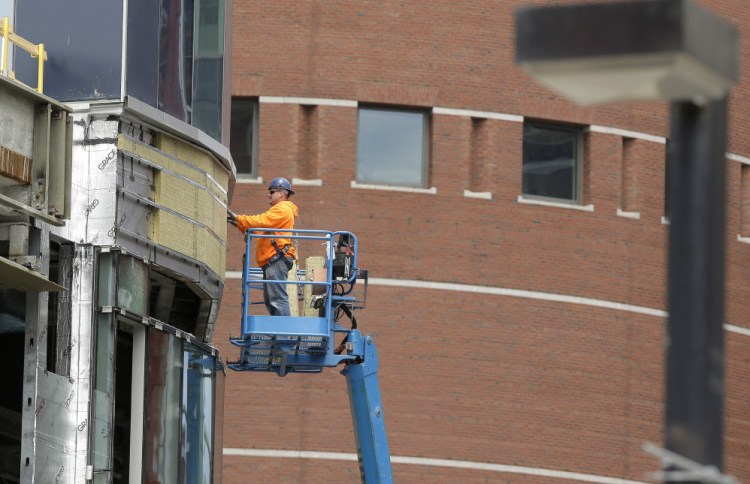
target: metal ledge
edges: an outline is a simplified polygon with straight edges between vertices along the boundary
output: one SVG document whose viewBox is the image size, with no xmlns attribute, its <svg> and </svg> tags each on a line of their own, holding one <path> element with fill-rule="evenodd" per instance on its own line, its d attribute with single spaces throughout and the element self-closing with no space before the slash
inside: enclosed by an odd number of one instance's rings
<svg viewBox="0 0 750 484">
<path fill-rule="evenodd" d="M 65 222 L 43 212 L 33 208 L 7 196 L 0 193 L 0 205 L 3 205 L 23 214 L 40 219 L 52 225 L 59 227 L 65 226 Z"/>
<path fill-rule="evenodd" d="M 66 288 L 48 280 L 43 274 L 33 271 L 6 258 L 0 256 L 0 289 L 13 289 L 27 292 L 67 291 Z"/>
<path fill-rule="evenodd" d="M 214 139 L 201 130 L 193 126 L 151 106 L 131 96 L 127 96 L 124 108 L 125 113 L 161 129 L 176 136 L 181 139 L 187 139 L 204 148 L 217 158 L 228 171 L 232 174 L 231 178 L 236 179 L 236 169 L 230 153 L 229 148 Z"/>
<path fill-rule="evenodd" d="M 7 88 L 12 90 L 18 94 L 32 100 L 36 103 L 46 103 L 52 105 L 54 110 L 63 110 L 71 113 L 71 108 L 57 100 L 39 92 L 14 79 L 11 79 L 0 74 L 0 89 Z"/>
</svg>

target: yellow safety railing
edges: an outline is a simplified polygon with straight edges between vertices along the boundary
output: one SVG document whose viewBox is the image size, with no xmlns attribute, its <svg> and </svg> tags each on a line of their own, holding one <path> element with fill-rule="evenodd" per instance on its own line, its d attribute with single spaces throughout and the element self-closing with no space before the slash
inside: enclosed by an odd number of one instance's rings
<svg viewBox="0 0 750 484">
<path fill-rule="evenodd" d="M 15 78 L 13 71 L 8 71 L 8 53 L 9 43 L 12 42 L 17 46 L 29 53 L 31 57 L 38 59 L 38 71 L 37 86 L 36 90 L 41 94 L 43 91 L 44 63 L 47 59 L 47 55 L 43 43 L 38 44 L 34 44 L 14 33 L 9 21 L 9 17 L 3 17 L 0 21 L 0 36 L 2 39 L 2 47 L 0 50 L 0 72 L 12 78 Z"/>
</svg>

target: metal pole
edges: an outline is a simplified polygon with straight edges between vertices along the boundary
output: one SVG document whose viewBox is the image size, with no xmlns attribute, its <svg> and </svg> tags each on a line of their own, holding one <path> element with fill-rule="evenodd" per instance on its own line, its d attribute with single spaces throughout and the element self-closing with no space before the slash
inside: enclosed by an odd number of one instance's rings
<svg viewBox="0 0 750 484">
<path fill-rule="evenodd" d="M 725 159 L 727 102 L 725 98 L 698 104 L 691 102 L 676 102 L 672 104 L 669 180 L 670 214 L 668 295 L 669 320 L 668 325 L 666 435 L 667 449 L 699 463 L 722 469 L 723 439 L 724 359 L 724 330 L 725 188 Z"/>
</svg>

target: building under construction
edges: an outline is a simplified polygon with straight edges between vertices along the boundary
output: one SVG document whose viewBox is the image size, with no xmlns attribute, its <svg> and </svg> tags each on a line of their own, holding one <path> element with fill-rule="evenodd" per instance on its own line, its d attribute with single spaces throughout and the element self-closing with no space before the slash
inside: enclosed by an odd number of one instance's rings
<svg viewBox="0 0 750 484">
<path fill-rule="evenodd" d="M 226 209 L 236 176 L 228 147 L 228 99 L 226 89 L 230 4 L 222 0 L 196 1 L 59 2 L 48 0 L 0 1 L 2 52 L 0 87 L 0 351 L 4 356 L 0 405 L 0 482 L 220 482 L 224 368 L 211 341 L 224 283 L 226 244 Z"/>
</svg>

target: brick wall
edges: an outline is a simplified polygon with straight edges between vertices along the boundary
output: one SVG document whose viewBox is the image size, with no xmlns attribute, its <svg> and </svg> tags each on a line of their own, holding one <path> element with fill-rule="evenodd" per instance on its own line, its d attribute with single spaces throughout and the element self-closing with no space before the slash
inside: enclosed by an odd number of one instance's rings
<svg viewBox="0 0 750 484">
<path fill-rule="evenodd" d="M 664 225 L 664 143 L 594 131 L 586 132 L 583 204 L 594 205 L 592 211 L 520 203 L 522 122 L 442 114 L 431 115 L 429 184 L 437 194 L 351 188 L 356 168 L 357 108 L 341 106 L 302 108 L 299 104 L 260 103 L 259 174 L 266 182 L 276 176 L 321 179 L 322 186 L 296 186 L 302 228 L 348 229 L 358 234 L 361 264 L 373 277 L 463 284 L 563 295 L 664 310 L 668 224 Z M 666 322 L 663 317 L 590 305 L 454 291 L 397 288 L 372 285 L 367 307 L 358 318 L 363 331 L 374 336 L 379 347 L 381 385 L 391 455 L 474 461 L 643 480 L 645 473 L 659 468 L 658 461 L 639 450 L 642 442 L 662 443 Z M 234 3 L 233 95 L 303 97 L 496 112 L 561 122 L 610 127 L 663 137 L 668 135 L 668 106 L 664 103 L 628 103 L 584 109 L 560 99 L 534 83 L 513 65 L 513 9 L 519 2 L 411 2 L 238 1 Z M 344 379 L 333 369 L 318 375 L 227 375 L 224 448 L 247 448 L 355 452 Z M 750 413 L 750 337 L 727 331 L 726 470 L 743 480 L 750 479 L 748 420 Z M 224 463 L 224 482 L 350 482 L 357 479 L 356 462 L 226 456 Z M 750 246 L 736 239 L 742 231 L 741 203 L 750 187 L 742 187 L 740 162 L 727 161 L 727 322 L 748 328 L 750 284 L 746 269 Z M 486 471 L 394 464 L 396 482 L 561 482 L 554 479 Z M 232 360 L 238 351 L 225 341 L 239 330 L 239 280 L 228 280 L 214 340 Z M 729 152 L 750 158 L 747 136 L 748 82 L 744 80 L 732 93 Z M 237 185 L 231 207 L 241 213 L 258 213 L 268 207 L 265 185 Z M 743 0 L 701 1 L 750 33 L 750 6 Z M 230 231 L 227 270 L 239 270 L 243 243 L 238 231 Z M 492 193 L 491 200 L 465 197 L 464 190 Z M 639 218 L 618 215 L 618 210 L 639 213 Z M 743 37 L 743 55 L 747 58 L 748 40 Z"/>
</svg>

